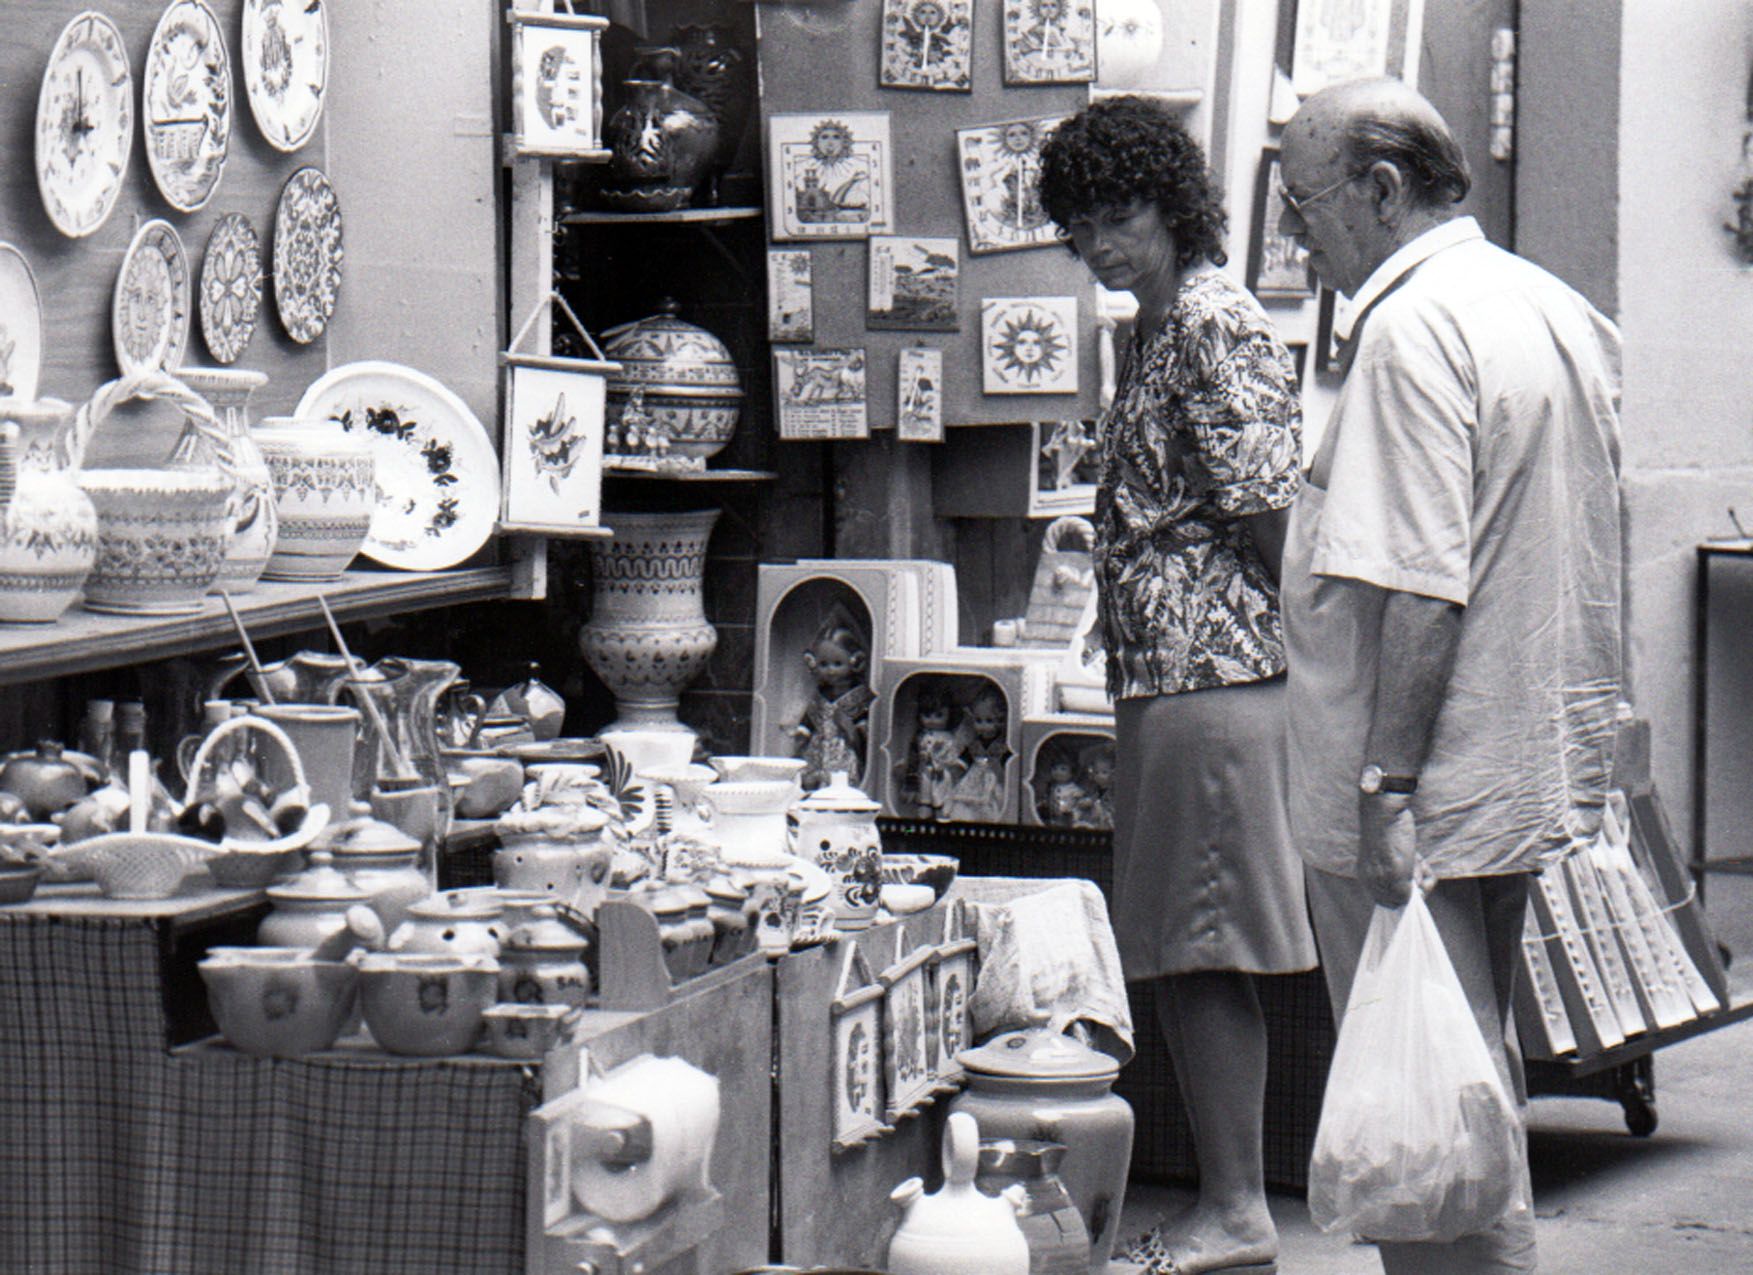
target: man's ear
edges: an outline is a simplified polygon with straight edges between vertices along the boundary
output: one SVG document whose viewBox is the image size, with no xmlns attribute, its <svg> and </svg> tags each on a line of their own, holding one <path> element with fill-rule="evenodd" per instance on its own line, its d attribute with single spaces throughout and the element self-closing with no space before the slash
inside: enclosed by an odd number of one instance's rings
<svg viewBox="0 0 1753 1275">
<path fill-rule="evenodd" d="M 1376 206 L 1378 219 L 1386 222 L 1394 219 L 1403 211 L 1411 192 L 1411 187 L 1405 175 L 1397 165 L 1387 160 L 1378 160 L 1367 169 L 1365 180 Z"/>
</svg>

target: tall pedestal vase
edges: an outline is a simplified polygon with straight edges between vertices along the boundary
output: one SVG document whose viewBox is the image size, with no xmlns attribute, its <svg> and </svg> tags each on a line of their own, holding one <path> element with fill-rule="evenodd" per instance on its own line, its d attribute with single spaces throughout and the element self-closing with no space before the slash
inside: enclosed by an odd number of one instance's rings
<svg viewBox="0 0 1753 1275">
<path fill-rule="evenodd" d="M 717 631 L 705 618 L 702 594 L 706 549 L 719 510 L 678 513 L 616 513 L 604 516 L 614 530 L 613 540 L 592 542 L 593 592 L 591 617 L 580 633 L 580 647 L 586 661 L 615 697 L 618 717 L 610 729 L 688 729 L 676 718 L 680 693 L 702 670 L 717 644 Z"/>
</svg>

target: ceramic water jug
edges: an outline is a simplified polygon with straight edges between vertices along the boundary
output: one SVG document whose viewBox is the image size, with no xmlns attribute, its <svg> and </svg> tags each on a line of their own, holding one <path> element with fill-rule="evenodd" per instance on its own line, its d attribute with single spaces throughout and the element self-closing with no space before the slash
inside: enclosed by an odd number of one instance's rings
<svg viewBox="0 0 1753 1275">
<path fill-rule="evenodd" d="M 432 885 L 419 865 L 423 843 L 391 824 L 378 818 L 359 818 L 345 822 L 330 832 L 326 842 L 337 867 L 354 885 L 368 894 L 370 906 L 378 913 L 386 933 L 392 932 L 407 918 L 409 906 L 432 895 Z"/>
<path fill-rule="evenodd" d="M 73 419 L 73 407 L 58 400 L 0 399 L 0 622 L 51 622 L 73 603 L 92 568 L 98 548 L 98 522 L 94 505 L 78 484 L 63 442 Z"/>
<path fill-rule="evenodd" d="M 889 1247 L 887 1266 L 892 1275 L 1030 1275 L 1030 1253 L 1017 1217 L 1023 1193 L 1015 1186 L 998 1199 L 984 1195 L 975 1187 L 980 1131 L 977 1121 L 965 1112 L 950 1115 L 944 1135 L 942 1156 L 945 1181 L 941 1191 L 927 1195 L 919 1178 L 909 1178 L 894 1189 L 890 1196 L 906 1213 Z"/>
<path fill-rule="evenodd" d="M 605 206 L 622 211 L 662 211 L 686 206 L 718 147 L 719 121 L 704 102 L 677 88 L 674 80 L 680 53 L 670 46 L 642 48 L 628 78 L 621 85 L 621 104 L 605 123 L 603 137 L 612 154 L 607 178 L 598 195 Z"/>
<path fill-rule="evenodd" d="M 273 552 L 278 537 L 278 518 L 273 481 L 265 457 L 251 434 L 246 412 L 249 398 L 269 380 L 264 373 L 241 368 L 180 368 L 178 375 L 185 385 L 208 401 L 230 446 L 233 528 L 217 584 L 236 594 L 254 589 Z M 192 422 L 172 451 L 171 467 L 210 467 L 218 462 L 211 445 Z"/>
<path fill-rule="evenodd" d="M 1090 1239 L 1083 1219 L 1056 1170 L 1067 1149 L 1062 1144 L 1038 1140 L 1001 1138 L 981 1140 L 976 1183 L 983 1193 L 996 1196 L 1015 1186 L 1023 1192 L 1018 1218 L 1030 1251 L 1030 1275 L 1087 1275 L 1090 1269 Z"/>
<path fill-rule="evenodd" d="M 876 820 L 881 804 L 850 784 L 846 772 L 833 772 L 830 783 L 790 805 L 787 814 L 788 849 L 799 858 L 818 863 L 834 882 L 833 904 L 836 928 L 846 931 L 864 930 L 874 922 L 880 904 L 882 853 Z"/>
</svg>

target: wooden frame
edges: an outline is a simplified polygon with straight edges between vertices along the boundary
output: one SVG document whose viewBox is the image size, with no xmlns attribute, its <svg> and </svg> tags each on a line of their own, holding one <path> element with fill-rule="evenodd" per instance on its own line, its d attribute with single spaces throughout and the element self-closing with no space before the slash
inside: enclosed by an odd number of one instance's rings
<svg viewBox="0 0 1753 1275">
<path fill-rule="evenodd" d="M 1399 73 L 1403 65 L 1409 0 L 1297 0 L 1290 71 L 1296 96 L 1304 98 L 1327 86 L 1349 80 Z"/>
<path fill-rule="evenodd" d="M 1245 284 L 1258 298 L 1303 301 L 1316 296 L 1317 284 L 1307 249 L 1293 238 L 1279 234 L 1276 228 L 1282 185 L 1279 148 L 1268 146 L 1263 148 L 1256 178 Z"/>
<path fill-rule="evenodd" d="M 882 88 L 967 93 L 972 91 L 972 56 L 973 0 L 883 0 L 878 83 Z"/>
<path fill-rule="evenodd" d="M 885 1074 L 882 1020 L 883 986 L 873 977 L 867 961 L 856 944 L 849 943 L 845 946 L 835 996 L 830 1008 L 832 1023 L 832 1057 L 829 1073 L 832 1090 L 833 1151 L 839 1153 L 893 1130 L 882 1118 Z"/>
<path fill-rule="evenodd" d="M 513 10 L 504 15 L 512 30 L 509 45 L 512 75 L 510 148 L 517 157 L 556 158 L 601 162 L 611 155 L 602 143 L 603 107 L 600 37 L 610 23 L 602 17 Z"/>
<path fill-rule="evenodd" d="M 973 1027 L 970 1008 L 976 972 L 977 940 L 967 936 L 966 902 L 958 898 L 948 905 L 944 922 L 944 940 L 931 953 L 928 963 L 928 1012 L 931 1025 L 929 1059 L 938 1092 L 958 1090 L 966 1072 L 955 1057 L 961 1050 L 971 1047 Z"/>
<path fill-rule="evenodd" d="M 885 1117 L 891 1124 L 914 1113 L 930 1103 L 938 1082 L 933 1070 L 930 1042 L 935 1032 L 929 1019 L 928 966 L 937 946 L 924 945 L 907 954 L 904 930 L 897 926 L 895 961 L 877 976 L 883 992 L 883 1070 L 885 1085 Z"/>
</svg>

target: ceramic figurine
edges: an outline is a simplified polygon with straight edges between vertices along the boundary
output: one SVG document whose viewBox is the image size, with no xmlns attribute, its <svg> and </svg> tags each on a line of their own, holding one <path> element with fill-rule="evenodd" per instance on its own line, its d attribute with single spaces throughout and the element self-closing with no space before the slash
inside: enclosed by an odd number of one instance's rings
<svg viewBox="0 0 1753 1275">
<path fill-rule="evenodd" d="M 1076 759 L 1066 750 L 1060 749 L 1051 754 L 1047 764 L 1046 785 L 1036 808 L 1044 825 L 1058 827 L 1073 827 L 1079 809 L 1090 797 L 1090 793 L 1078 779 Z"/>
<path fill-rule="evenodd" d="M 1004 732 L 1006 712 L 1003 696 L 995 687 L 987 686 L 978 693 L 969 705 L 964 725 L 965 740 L 961 756 L 967 770 L 957 781 L 949 804 L 947 819 L 960 822 L 996 822 L 1002 817 L 1005 803 L 1004 784 L 1005 765 L 1010 753 Z"/>
<path fill-rule="evenodd" d="M 1071 826 L 1096 829 L 1111 829 L 1113 825 L 1113 808 L 1112 785 L 1116 762 L 1113 743 L 1104 742 L 1088 747 L 1083 759 L 1084 767 L 1083 787 L 1085 791 L 1076 808 Z"/>
<path fill-rule="evenodd" d="M 936 820 L 945 819 L 957 783 L 966 771 L 955 731 L 951 728 L 952 708 L 942 696 L 929 691 L 921 693 L 917 706 L 918 721 L 911 748 L 911 757 L 903 788 L 905 799 L 913 803 L 917 817 Z"/>
<path fill-rule="evenodd" d="M 835 770 L 863 779 L 869 714 L 876 695 L 863 680 L 869 665 L 865 643 L 851 623 L 831 615 L 803 656 L 816 684 L 816 693 L 793 732 L 807 764 L 802 776 L 802 786 L 807 792 L 826 785 Z"/>
</svg>

